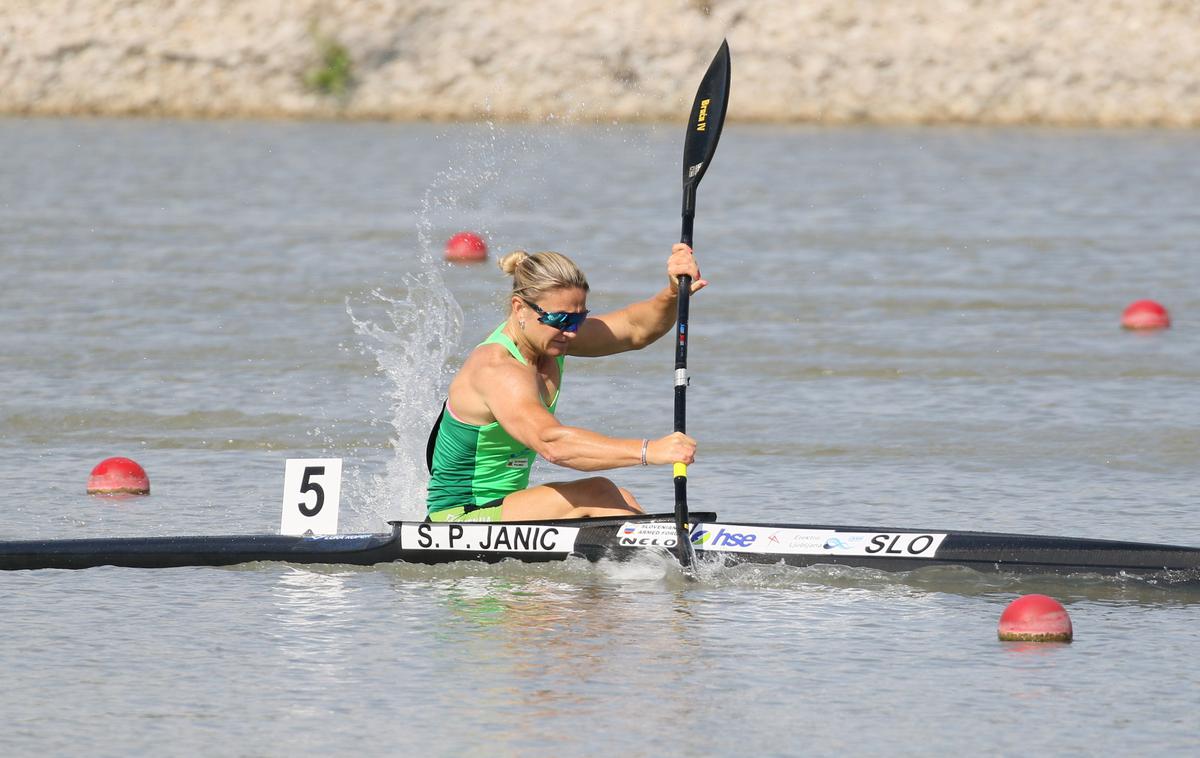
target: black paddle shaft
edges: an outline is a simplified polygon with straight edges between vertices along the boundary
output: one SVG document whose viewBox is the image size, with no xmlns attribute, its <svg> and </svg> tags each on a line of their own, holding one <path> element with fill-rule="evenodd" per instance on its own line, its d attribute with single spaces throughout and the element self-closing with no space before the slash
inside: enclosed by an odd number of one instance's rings
<svg viewBox="0 0 1200 758">
<path fill-rule="evenodd" d="M 686 434 L 686 391 L 688 383 L 687 370 L 687 326 L 689 318 L 690 290 L 692 280 L 689 275 L 681 275 L 678 280 L 678 290 L 676 330 L 674 416 L 674 431 Z M 696 182 L 685 183 L 681 237 L 680 241 L 690 247 L 693 242 L 693 228 L 697 178 Z M 676 491 L 680 492 L 680 480 L 683 480 L 684 489 L 682 497 L 686 500 L 686 477 L 676 477 Z M 686 503 L 683 513 L 686 517 Z"/>
<path fill-rule="evenodd" d="M 691 277 L 687 275 L 681 275 L 678 280 L 678 291 L 676 329 L 674 416 L 674 431 L 686 434 L 686 391 L 688 383 L 687 370 L 687 327 L 689 316 Z M 690 247 L 693 242 L 693 228 L 697 178 L 696 182 L 685 183 L 681 237 L 680 241 Z"/>
<path fill-rule="evenodd" d="M 712 61 L 697 91 L 690 115 L 685 139 L 683 169 L 683 197 L 681 242 L 691 246 L 693 241 L 693 228 L 697 188 L 714 154 L 724 122 L 730 82 L 730 59 L 727 41 L 723 41 Z M 678 278 L 674 394 L 674 431 L 686 434 L 686 392 L 689 381 L 687 370 L 687 351 L 691 276 L 683 275 Z M 676 463 L 674 480 L 675 498 L 675 519 L 680 560 L 686 569 L 694 564 L 695 556 L 688 531 L 689 519 L 686 487 L 687 483 L 686 466 Z"/>
</svg>

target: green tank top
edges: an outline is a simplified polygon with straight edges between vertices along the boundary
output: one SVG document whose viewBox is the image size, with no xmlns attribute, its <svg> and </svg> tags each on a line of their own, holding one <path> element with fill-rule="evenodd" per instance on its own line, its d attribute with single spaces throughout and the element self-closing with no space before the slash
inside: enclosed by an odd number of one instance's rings
<svg viewBox="0 0 1200 758">
<path fill-rule="evenodd" d="M 467 424 L 455 418 L 448 404 L 439 426 L 432 459 L 431 474 L 427 492 L 427 506 L 430 513 L 455 507 L 486 504 L 528 487 L 530 471 L 537 453 L 515 439 L 496 422 L 481 426 Z M 511 339 L 503 331 L 503 322 L 481 345 L 493 343 L 502 345 L 522 364 L 529 365 Z M 555 412 L 560 391 L 556 391 L 547 408 L 551 414 Z M 561 386 L 564 363 L 563 355 L 557 359 Z"/>
</svg>

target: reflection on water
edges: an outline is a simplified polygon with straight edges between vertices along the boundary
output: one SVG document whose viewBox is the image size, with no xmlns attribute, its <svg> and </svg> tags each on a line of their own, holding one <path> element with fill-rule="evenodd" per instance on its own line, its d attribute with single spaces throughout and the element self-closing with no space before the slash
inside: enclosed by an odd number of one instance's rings
<svg viewBox="0 0 1200 758">
<path fill-rule="evenodd" d="M 1001 641 L 1001 648 L 1007 654 L 1019 656 L 1030 656 L 1038 659 L 1039 666 L 1053 665 L 1054 657 L 1063 648 L 1072 643 L 1066 642 L 1040 642 L 1018 641 Z M 1050 659 L 1049 661 L 1043 660 L 1042 657 Z"/>
<path fill-rule="evenodd" d="M 267 627 L 265 633 L 288 664 L 303 667 L 319 680 L 340 681 L 343 676 L 342 667 L 350 647 L 355 645 L 356 613 L 359 609 L 353 597 L 358 591 L 348 580 L 354 576 L 312 570 L 305 568 L 287 567 L 278 577 L 272 592 L 273 612 L 269 615 L 274 624 Z"/>
<path fill-rule="evenodd" d="M 605 714 L 618 705 L 619 694 L 629 688 L 661 687 L 681 677 L 679 651 L 696 644 L 693 624 L 696 599 L 686 592 L 691 583 L 681 580 L 677 566 L 630 567 L 570 561 L 564 566 L 533 566 L 517 564 L 484 567 L 467 564 L 432 568 L 396 567 L 394 582 L 404 606 L 435 604 L 438 616 L 429 626 L 432 675 L 445 686 L 467 683 L 470 702 L 504 704 L 503 713 L 521 717 L 501 718 L 490 708 L 471 712 L 503 744 L 522 744 L 526 739 L 551 740 L 563 720 Z M 687 703 L 664 702 L 660 708 L 684 717 Z"/>
</svg>

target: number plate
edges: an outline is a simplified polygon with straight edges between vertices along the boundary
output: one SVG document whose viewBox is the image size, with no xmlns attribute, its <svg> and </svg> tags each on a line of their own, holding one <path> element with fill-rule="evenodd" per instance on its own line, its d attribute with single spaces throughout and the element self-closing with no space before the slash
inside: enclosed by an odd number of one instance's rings
<svg viewBox="0 0 1200 758">
<path fill-rule="evenodd" d="M 281 524 L 280 534 L 302 535 L 307 534 L 328 535 L 337 533 L 342 459 L 287 459 L 285 469 Z"/>
</svg>

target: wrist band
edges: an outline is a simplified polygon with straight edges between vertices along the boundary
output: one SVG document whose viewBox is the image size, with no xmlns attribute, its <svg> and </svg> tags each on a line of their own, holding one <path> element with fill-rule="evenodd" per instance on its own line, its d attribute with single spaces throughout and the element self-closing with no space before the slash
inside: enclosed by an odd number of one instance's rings
<svg viewBox="0 0 1200 758">
<path fill-rule="evenodd" d="M 648 438 L 642 441 L 640 461 L 642 466 L 647 466 L 647 453 L 649 441 Z"/>
</svg>

